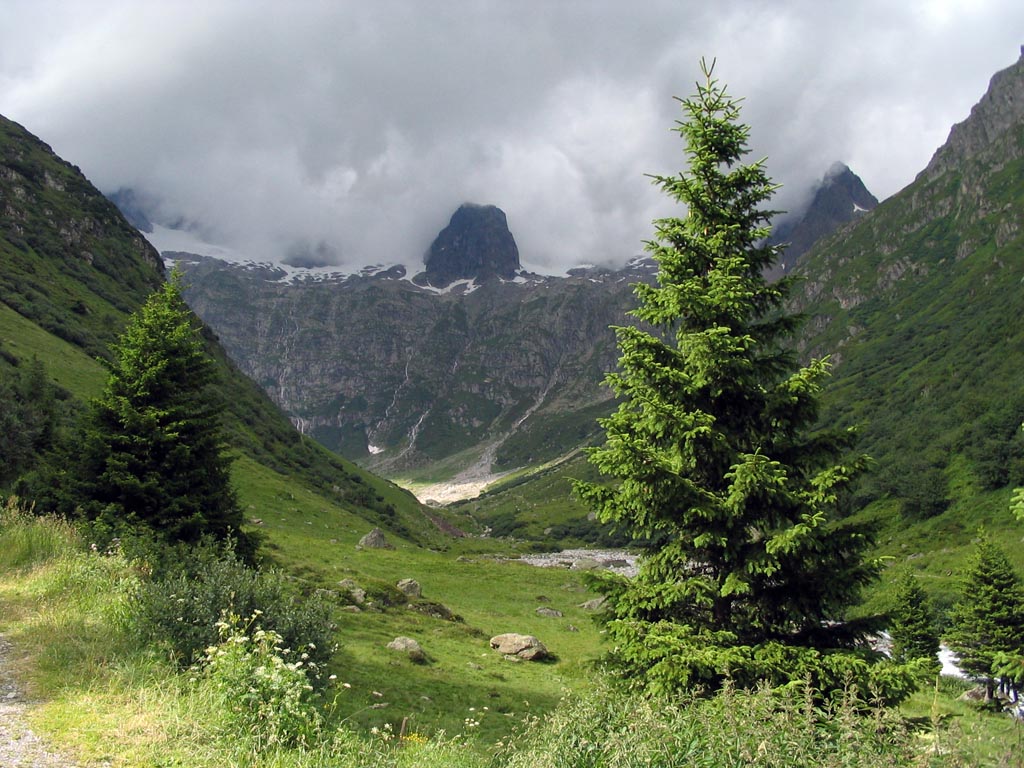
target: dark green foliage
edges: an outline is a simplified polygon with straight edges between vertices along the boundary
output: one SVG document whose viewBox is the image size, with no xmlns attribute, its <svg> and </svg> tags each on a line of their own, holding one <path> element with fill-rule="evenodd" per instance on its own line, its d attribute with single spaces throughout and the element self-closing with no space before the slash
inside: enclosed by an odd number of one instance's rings
<svg viewBox="0 0 1024 768">
<path fill-rule="evenodd" d="M 94 401 L 84 432 L 80 463 L 75 471 L 75 489 L 81 513 L 94 524 L 94 530 L 104 527 L 115 533 L 142 524 L 170 541 L 196 542 L 206 535 L 221 539 L 239 535 L 242 516 L 230 478 L 230 461 L 220 436 L 220 403 L 209 391 L 218 374 L 211 358 L 207 355 L 195 321 L 182 300 L 178 280 L 174 278 L 148 300 L 114 347 L 109 379 L 102 395 Z"/>
<path fill-rule="evenodd" d="M 897 584 L 893 600 L 894 604 L 890 614 L 889 632 L 892 642 L 892 655 L 895 660 L 903 662 L 919 659 L 926 659 L 930 664 L 928 671 L 933 675 L 938 674 L 941 668 L 937 658 L 940 644 L 934 612 L 929 604 L 927 596 L 917 579 L 908 570 Z"/>
<path fill-rule="evenodd" d="M 29 466 L 41 454 L 52 446 L 57 428 L 59 416 L 58 390 L 48 378 L 44 368 L 37 359 L 28 364 L 12 369 L 0 362 L 0 486 L 10 482 Z"/>
<path fill-rule="evenodd" d="M 776 647 L 823 669 L 861 663 L 862 657 L 821 655 L 817 649 L 852 647 L 871 623 L 844 623 L 844 610 L 858 599 L 861 587 L 875 578 L 879 567 L 862 556 L 871 542 L 870 531 L 841 520 L 842 499 L 864 461 L 838 462 L 852 440 L 848 432 L 815 432 L 818 393 L 829 366 L 821 359 L 799 368 L 786 344 L 798 321 L 780 312 L 791 283 L 766 283 L 762 273 L 777 258 L 778 248 L 766 245 L 768 212 L 761 207 L 774 191 L 761 163 L 743 165 L 749 128 L 738 122 L 739 106 L 705 69 L 706 80 L 682 106 L 686 119 L 677 129 L 687 143 L 688 172 L 654 179 L 669 196 L 688 208 L 686 217 L 656 220 L 656 239 L 647 246 L 659 266 L 657 286 L 636 285 L 639 307 L 631 313 L 644 325 L 616 328 L 620 352 L 619 370 L 606 378 L 622 405 L 601 423 L 607 433 L 604 445 L 590 451 L 590 460 L 611 483 L 576 483 L 577 492 L 599 517 L 651 542 L 635 580 L 605 583 L 612 605 L 609 628 L 617 662 L 653 687 L 717 686 L 728 674 L 776 679 L 774 670 L 802 676 L 808 664 L 767 664 L 762 653 Z"/>
<path fill-rule="evenodd" d="M 1024 587 L 1019 576 L 1013 570 L 1004 551 L 983 535 L 978 543 L 976 552 L 965 574 L 961 600 L 954 606 L 951 628 L 947 637 L 950 648 L 957 654 L 959 665 L 966 672 L 987 679 L 990 694 L 998 676 L 994 668 L 997 657 L 1005 662 L 1005 656 L 1011 657 L 1024 655 Z"/>
<path fill-rule="evenodd" d="M 182 665 L 188 665 L 201 656 L 207 648 L 221 641 L 217 623 L 232 615 L 245 622 L 255 615 L 254 625 L 281 634 L 286 647 L 304 649 L 318 666 L 329 660 L 334 648 L 328 606 L 319 596 L 301 596 L 281 572 L 257 571 L 243 563 L 228 545 L 207 543 L 196 547 L 154 548 L 162 565 L 153 579 L 142 584 L 135 602 L 134 626 L 145 638 L 163 648 Z"/>
</svg>

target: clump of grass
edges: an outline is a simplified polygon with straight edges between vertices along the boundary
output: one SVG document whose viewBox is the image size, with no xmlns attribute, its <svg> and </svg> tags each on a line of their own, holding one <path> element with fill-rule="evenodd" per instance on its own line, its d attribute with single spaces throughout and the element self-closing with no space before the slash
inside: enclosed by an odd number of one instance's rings
<svg viewBox="0 0 1024 768">
<path fill-rule="evenodd" d="M 11 569 L 27 568 L 82 549 L 83 545 L 73 526 L 65 520 L 54 517 L 39 517 L 34 514 L 33 505 L 15 496 L 10 496 L 0 506 L 0 567 Z"/>
</svg>

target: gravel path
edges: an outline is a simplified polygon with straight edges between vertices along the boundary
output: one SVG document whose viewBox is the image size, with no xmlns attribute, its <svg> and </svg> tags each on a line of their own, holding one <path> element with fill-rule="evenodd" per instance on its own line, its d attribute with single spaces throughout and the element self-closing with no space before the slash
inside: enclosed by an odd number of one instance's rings
<svg viewBox="0 0 1024 768">
<path fill-rule="evenodd" d="M 4 768 L 77 768 L 78 764 L 66 757 L 48 750 L 39 737 L 35 735 L 27 725 L 26 716 L 28 705 L 23 692 L 10 670 L 12 649 L 11 644 L 0 634 L 0 765 Z"/>
</svg>

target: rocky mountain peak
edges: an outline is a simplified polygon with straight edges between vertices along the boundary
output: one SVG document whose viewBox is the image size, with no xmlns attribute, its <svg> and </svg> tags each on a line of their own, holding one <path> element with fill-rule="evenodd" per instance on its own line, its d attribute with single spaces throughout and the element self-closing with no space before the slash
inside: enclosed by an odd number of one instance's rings
<svg viewBox="0 0 1024 768">
<path fill-rule="evenodd" d="M 965 159 L 991 154 L 1002 162 L 1008 162 L 1021 156 L 1023 143 L 1017 141 L 1013 128 L 1018 127 L 1024 120 L 1024 45 L 1020 57 L 1013 65 L 996 73 L 991 79 L 986 93 L 972 109 L 970 115 L 963 121 L 954 125 L 945 144 L 938 149 L 927 166 L 918 177 L 932 180 L 948 171 L 962 165 Z"/>
<path fill-rule="evenodd" d="M 469 279 L 484 281 L 496 278 L 512 279 L 520 268 L 518 248 L 508 227 L 505 213 L 495 206 L 465 203 L 456 210 L 447 226 L 436 237 L 424 257 L 425 269 L 424 280 L 434 287 L 446 287 L 456 280 Z"/>
<path fill-rule="evenodd" d="M 878 205 L 878 200 L 868 190 L 861 179 L 844 163 L 836 162 L 831 167 L 815 190 L 810 202 L 803 213 L 785 220 L 776 226 L 770 241 L 774 244 L 787 243 L 782 262 L 774 267 L 769 277 L 774 278 L 786 273 L 814 243 Z"/>
</svg>

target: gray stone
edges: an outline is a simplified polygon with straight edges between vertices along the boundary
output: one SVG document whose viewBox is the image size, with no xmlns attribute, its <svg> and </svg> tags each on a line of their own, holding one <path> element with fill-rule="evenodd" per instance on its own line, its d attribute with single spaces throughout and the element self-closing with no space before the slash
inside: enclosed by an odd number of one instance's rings
<svg viewBox="0 0 1024 768">
<path fill-rule="evenodd" d="M 352 579 L 347 578 L 338 582 L 338 587 L 347 592 L 351 600 L 358 605 L 362 605 L 366 600 L 366 592 Z"/>
<path fill-rule="evenodd" d="M 375 527 L 373 530 L 360 539 L 359 546 L 369 549 L 387 549 L 392 550 L 396 548 L 389 542 L 380 529 Z"/>
<path fill-rule="evenodd" d="M 558 610 L 543 606 L 536 609 L 536 614 L 543 617 L 554 618 L 559 618 L 563 616 L 562 612 Z"/>
<path fill-rule="evenodd" d="M 588 611 L 596 611 L 601 609 L 604 605 L 607 598 L 603 596 L 580 603 L 578 607 Z"/>
<path fill-rule="evenodd" d="M 400 636 L 387 644 L 387 648 L 406 653 L 411 660 L 417 662 L 421 662 L 426 660 L 426 656 L 422 648 L 418 642 L 410 637 Z"/>
<path fill-rule="evenodd" d="M 549 654 L 545 646 L 534 636 L 515 633 L 506 633 L 490 638 L 490 647 L 508 658 L 519 660 L 538 660 L 546 658 Z"/>
<path fill-rule="evenodd" d="M 401 579 L 397 584 L 397 589 L 410 598 L 417 598 L 421 597 L 421 586 L 416 580 L 409 578 Z"/>
</svg>

